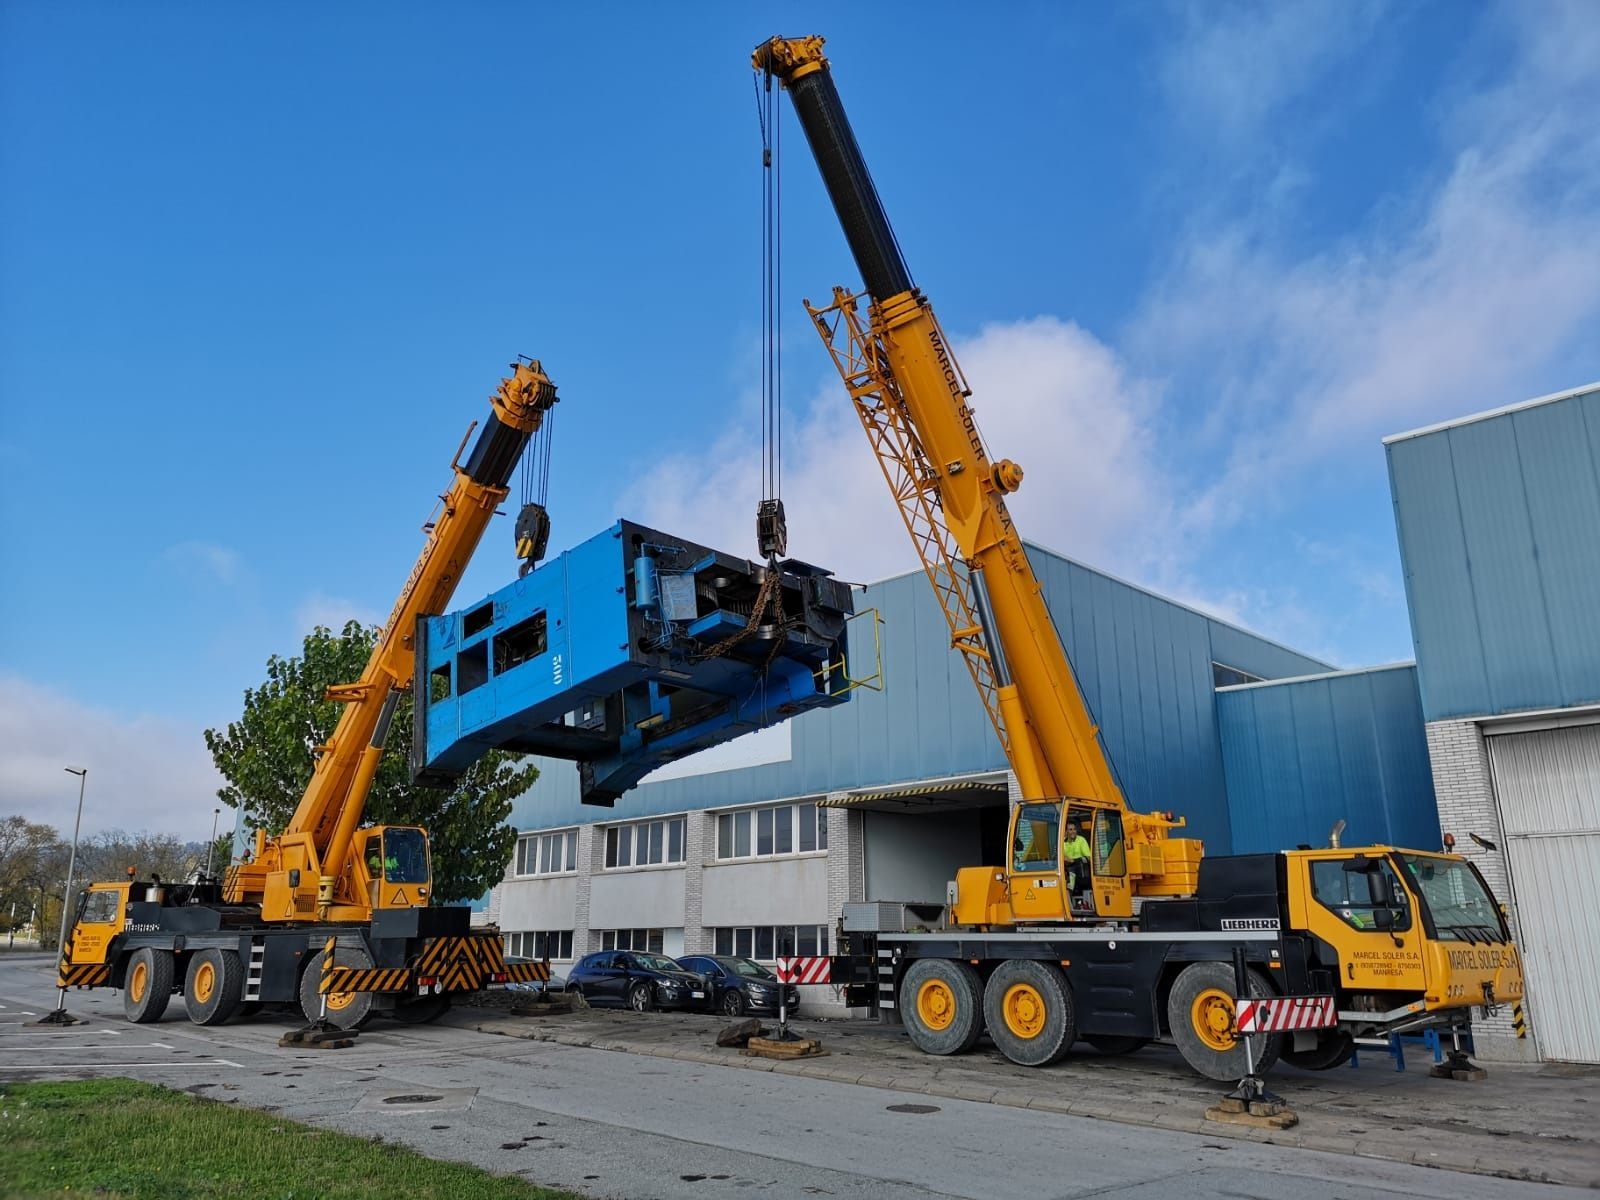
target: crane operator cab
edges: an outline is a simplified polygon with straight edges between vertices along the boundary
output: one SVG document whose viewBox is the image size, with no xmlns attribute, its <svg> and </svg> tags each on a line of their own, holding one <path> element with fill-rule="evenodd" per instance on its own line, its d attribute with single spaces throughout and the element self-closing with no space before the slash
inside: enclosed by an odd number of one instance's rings
<svg viewBox="0 0 1600 1200">
<path fill-rule="evenodd" d="M 428 839 L 425 831 L 417 827 L 381 826 L 358 831 L 358 853 L 355 860 L 360 888 L 372 910 L 428 907 L 431 890 L 431 868 Z"/>
<path fill-rule="evenodd" d="M 1014 919 L 1026 921 L 1070 920 L 1127 914 L 1132 908 L 1122 816 L 1116 809 L 1067 800 L 1024 803 L 1013 809 L 1009 879 L 1010 910 Z"/>
</svg>

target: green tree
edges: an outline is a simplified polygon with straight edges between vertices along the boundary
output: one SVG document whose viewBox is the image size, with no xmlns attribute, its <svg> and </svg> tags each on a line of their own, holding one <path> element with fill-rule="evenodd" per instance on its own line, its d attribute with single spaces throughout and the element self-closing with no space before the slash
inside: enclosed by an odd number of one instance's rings
<svg viewBox="0 0 1600 1200">
<path fill-rule="evenodd" d="M 338 635 L 319 625 L 305 638 L 301 657 L 270 657 L 264 684 L 246 691 L 243 715 L 224 730 L 206 730 L 205 739 L 217 768 L 228 784 L 217 793 L 226 804 L 244 810 L 248 825 L 279 833 L 290 819 L 312 776 L 314 748 L 330 739 L 344 705 L 324 699 L 327 687 L 359 679 L 380 631 L 351 620 Z M 398 707 L 365 809 L 365 823 L 421 825 L 429 831 L 432 845 L 435 901 L 475 899 L 501 880 L 515 844 L 516 832 L 507 823 L 513 800 L 529 788 L 539 773 L 532 764 L 499 751 L 486 754 L 448 791 L 420 787 L 410 782 L 408 763 L 412 726 L 412 698 L 404 697 Z"/>
</svg>

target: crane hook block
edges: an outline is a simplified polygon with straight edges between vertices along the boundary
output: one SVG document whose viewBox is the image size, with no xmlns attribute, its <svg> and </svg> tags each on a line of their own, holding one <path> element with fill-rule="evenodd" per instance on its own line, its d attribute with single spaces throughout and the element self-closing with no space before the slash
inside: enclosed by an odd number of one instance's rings
<svg viewBox="0 0 1600 1200">
<path fill-rule="evenodd" d="M 758 502 L 757 525 L 757 537 L 759 553 L 769 561 L 786 556 L 788 549 L 786 517 L 782 499 L 765 499 Z"/>
<path fill-rule="evenodd" d="M 516 554 L 522 562 L 518 575 L 526 575 L 543 559 L 547 551 L 551 529 L 551 520 L 545 507 L 535 503 L 524 504 L 519 514 L 515 527 Z"/>
</svg>

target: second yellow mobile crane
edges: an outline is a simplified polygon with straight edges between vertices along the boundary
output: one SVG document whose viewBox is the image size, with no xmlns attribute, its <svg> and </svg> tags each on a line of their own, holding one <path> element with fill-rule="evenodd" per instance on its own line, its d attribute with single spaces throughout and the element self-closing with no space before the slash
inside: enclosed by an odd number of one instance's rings
<svg viewBox="0 0 1600 1200">
<path fill-rule="evenodd" d="M 1008 1058 L 1028 1066 L 1054 1063 L 1081 1037 L 1106 1053 L 1129 1052 L 1157 1037 L 1171 1038 L 1195 1070 L 1221 1080 L 1247 1074 L 1236 1003 L 1246 997 L 1288 999 L 1250 1040 L 1259 1071 L 1281 1056 L 1304 1067 L 1327 1068 L 1348 1059 L 1355 1037 L 1437 1027 L 1455 1034 L 1451 1068 L 1466 1062 L 1460 1048 L 1473 1008 L 1520 999 L 1521 965 L 1501 912 L 1474 866 L 1457 856 L 1379 846 L 1205 858 L 1200 840 L 1172 835 L 1184 822 L 1170 812 L 1133 812 L 1120 788 L 1004 498 L 1022 484 L 1022 467 L 990 455 L 978 430 L 969 387 L 929 300 L 914 284 L 839 98 L 821 37 L 771 38 L 753 52 L 755 70 L 789 94 L 864 282 L 866 298 L 839 287 L 826 307 L 805 306 L 840 373 L 915 547 L 1022 792 L 1011 813 L 1008 863 L 960 869 L 933 929 L 885 926 L 877 906 L 846 906 L 833 982 L 851 982 L 851 1000 L 894 1011 L 923 1050 L 943 1054 L 968 1050 L 985 1031 Z M 1087 860 L 1061 834 L 1069 820 L 1089 832 Z"/>
<path fill-rule="evenodd" d="M 285 830 L 273 836 L 257 829 L 249 858 L 229 869 L 222 884 L 96 883 L 86 890 L 59 964 L 59 986 L 123 988 L 126 1015 L 136 1023 L 159 1020 L 172 996 L 180 993 L 192 1021 L 217 1024 L 250 1007 L 298 1002 L 307 1019 L 350 1029 L 378 1010 L 410 1022 L 431 1019 L 443 1011 L 454 994 L 497 984 L 548 980 L 548 963 L 505 963 L 497 930 L 473 930 L 466 907 L 431 905 L 432 875 L 427 830 L 414 826 L 362 826 L 362 816 L 398 700 L 413 687 L 418 618 L 442 613 L 507 489 L 522 452 L 557 402 L 556 388 L 537 360 L 519 360 L 491 397 L 491 412 L 464 462 L 470 427 L 452 463 L 453 479 L 426 528 L 426 539 L 358 681 L 328 691 L 347 706 L 327 744 L 317 748 L 313 776 Z"/>
</svg>

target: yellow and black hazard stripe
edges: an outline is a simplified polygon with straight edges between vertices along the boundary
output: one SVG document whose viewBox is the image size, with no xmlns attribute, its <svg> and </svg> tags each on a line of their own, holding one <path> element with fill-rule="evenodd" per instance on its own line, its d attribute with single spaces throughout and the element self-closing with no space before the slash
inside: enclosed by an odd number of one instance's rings
<svg viewBox="0 0 1600 1200">
<path fill-rule="evenodd" d="M 542 962 L 514 963 L 505 965 L 506 982 L 520 983 L 541 982 L 548 982 L 551 976 L 551 969 L 548 961 Z"/>
<path fill-rule="evenodd" d="M 1515 1038 L 1524 1039 L 1527 1035 L 1526 1020 L 1522 1004 L 1518 1003 L 1513 1005 L 1512 1012 L 1512 1022 Z"/>
<path fill-rule="evenodd" d="M 110 980 L 111 969 L 108 964 L 69 964 L 64 962 L 58 967 L 57 988 L 74 987 L 87 988 L 105 985 Z"/>
<path fill-rule="evenodd" d="M 437 938 L 426 947 L 415 968 L 419 981 L 430 981 L 444 991 L 478 990 L 487 984 L 547 981 L 550 973 L 547 962 L 507 965 L 498 936 L 489 932 L 464 936 Z"/>
<path fill-rule="evenodd" d="M 407 967 L 389 968 L 346 967 L 335 966 L 330 969 L 325 967 L 319 985 L 319 992 L 323 994 L 354 992 L 397 992 L 410 990 L 412 986 L 412 971 Z"/>
</svg>

